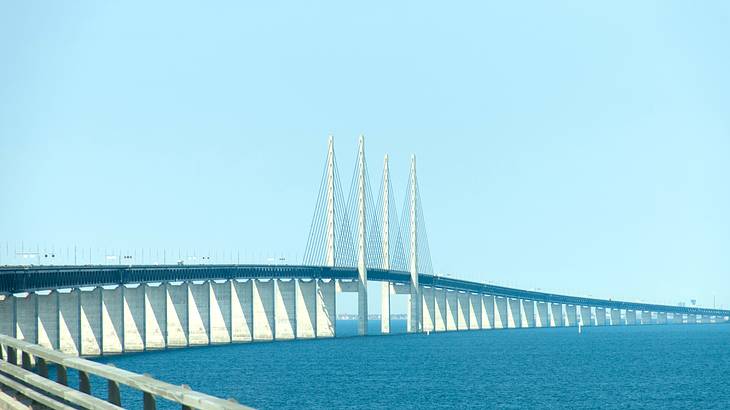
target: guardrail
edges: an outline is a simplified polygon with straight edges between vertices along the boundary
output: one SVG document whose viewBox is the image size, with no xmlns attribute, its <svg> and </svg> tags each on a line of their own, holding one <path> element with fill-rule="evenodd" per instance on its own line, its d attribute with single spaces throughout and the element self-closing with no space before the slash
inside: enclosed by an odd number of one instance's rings
<svg viewBox="0 0 730 410">
<path fill-rule="evenodd" d="M 43 406 L 55 409 L 83 408 L 92 409 L 122 409 L 120 385 L 128 386 L 143 393 L 143 409 L 149 410 L 156 409 L 156 398 L 162 398 L 181 405 L 182 409 L 225 409 L 236 410 L 249 408 L 237 403 L 232 399 L 225 400 L 194 391 L 185 386 L 178 386 L 155 379 L 148 375 L 142 375 L 125 370 L 62 353 L 4 335 L 0 335 L 0 349 L 2 356 L 0 363 L 0 384 L 17 392 L 22 396 Z M 108 396 L 106 400 L 91 396 L 90 375 L 106 379 Z M 68 369 L 78 370 L 79 386 L 78 391 L 68 386 Z M 57 381 L 49 380 L 49 368 L 52 364 L 56 366 Z"/>
</svg>

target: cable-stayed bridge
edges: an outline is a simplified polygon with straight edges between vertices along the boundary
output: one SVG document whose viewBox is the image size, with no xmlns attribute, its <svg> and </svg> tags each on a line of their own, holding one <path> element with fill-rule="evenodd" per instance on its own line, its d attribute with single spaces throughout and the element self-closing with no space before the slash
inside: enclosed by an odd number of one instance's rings
<svg viewBox="0 0 730 410">
<path fill-rule="evenodd" d="M 97 355 L 221 343 L 334 337 L 336 333 L 336 294 L 344 292 L 357 294 L 359 334 L 368 332 L 368 281 L 381 282 L 381 333 L 390 333 L 390 300 L 394 294 L 408 295 L 407 331 L 411 333 L 463 330 L 538 327 L 718 323 L 729 321 L 730 311 L 697 307 L 673 306 L 570 296 L 504 287 L 438 276 L 433 271 L 414 156 L 403 197 L 395 198 L 387 156 L 382 165 L 382 177 L 377 185 L 372 185 L 366 157 L 364 139 L 360 138 L 356 163 L 346 192 L 343 187 L 334 148 L 334 140 L 330 138 L 304 257 L 300 265 L 181 264 L 169 265 L 8 266 L 0 268 L 0 334 L 73 355 Z"/>
</svg>

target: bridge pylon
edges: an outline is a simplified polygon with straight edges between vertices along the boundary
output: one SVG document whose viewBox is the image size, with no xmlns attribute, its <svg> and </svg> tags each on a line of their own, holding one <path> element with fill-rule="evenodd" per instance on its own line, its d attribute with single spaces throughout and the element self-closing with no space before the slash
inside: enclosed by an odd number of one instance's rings
<svg viewBox="0 0 730 410">
<path fill-rule="evenodd" d="M 326 175 L 326 249 L 325 266 L 331 267 L 335 267 L 335 169 L 334 146 L 334 140 L 333 136 L 329 136 Z"/>
<path fill-rule="evenodd" d="M 364 136 L 360 136 L 358 154 L 358 164 L 359 172 L 357 178 L 357 241 L 358 257 L 357 261 L 358 279 L 358 333 L 366 336 L 368 328 L 368 312 L 367 289 L 367 271 L 366 260 L 367 256 L 366 249 L 367 244 L 366 219 L 366 175 L 364 145 Z"/>
<path fill-rule="evenodd" d="M 389 174 L 389 158 L 387 153 L 384 158 L 382 189 L 382 245 L 383 260 L 382 269 L 386 270 L 390 270 L 390 214 L 389 210 L 390 202 L 390 189 L 389 185 L 390 181 Z M 381 284 L 381 333 L 386 334 L 390 333 L 390 293 L 391 283 L 384 280 Z"/>
<path fill-rule="evenodd" d="M 410 287 L 409 308 L 408 315 L 407 332 L 412 333 L 420 332 L 422 328 L 421 307 L 418 266 L 418 252 L 417 223 L 418 217 L 417 213 L 418 205 L 417 200 L 418 196 L 417 189 L 416 160 L 415 154 L 411 159 L 409 205 L 409 230 L 410 264 L 409 269 L 411 280 Z"/>
</svg>

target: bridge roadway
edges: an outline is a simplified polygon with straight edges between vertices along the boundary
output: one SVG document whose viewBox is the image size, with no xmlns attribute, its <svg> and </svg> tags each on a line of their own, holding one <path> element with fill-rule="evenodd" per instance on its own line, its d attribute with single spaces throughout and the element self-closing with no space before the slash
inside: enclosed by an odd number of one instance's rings
<svg viewBox="0 0 730 410">
<path fill-rule="evenodd" d="M 284 265 L 139 265 L 129 266 L 87 265 L 83 266 L 44 266 L 0 267 L 0 295 L 53 289 L 87 287 L 125 284 L 211 280 L 252 279 L 330 279 L 358 280 L 357 268 Z M 419 274 L 419 283 L 423 286 L 452 290 L 486 294 L 503 297 L 579 306 L 590 306 L 602 308 L 641 311 L 659 311 L 668 313 L 730 317 L 730 310 L 651 304 L 563 295 L 498 286 L 434 275 Z M 410 284 L 410 273 L 402 271 L 375 269 L 368 269 L 368 280 L 405 284 Z"/>
</svg>

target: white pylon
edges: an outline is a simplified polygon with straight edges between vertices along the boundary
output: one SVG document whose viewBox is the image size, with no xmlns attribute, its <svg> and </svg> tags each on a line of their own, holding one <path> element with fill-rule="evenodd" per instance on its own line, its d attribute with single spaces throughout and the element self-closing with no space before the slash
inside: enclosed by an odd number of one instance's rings
<svg viewBox="0 0 730 410">
<path fill-rule="evenodd" d="M 382 268 L 386 270 L 390 270 L 389 239 L 389 172 L 388 155 L 386 154 L 384 159 L 383 178 L 383 210 L 382 242 L 383 254 L 383 264 Z M 385 334 L 390 333 L 390 283 L 384 280 L 381 284 L 381 333 Z"/>
<path fill-rule="evenodd" d="M 411 159 L 410 186 L 410 246 L 410 276 L 411 274 L 409 309 L 408 327 L 407 331 L 413 333 L 421 331 L 421 302 L 418 276 L 417 243 L 417 228 L 416 224 L 417 218 L 417 187 L 416 164 L 416 158 L 414 154 Z"/>
<path fill-rule="evenodd" d="M 368 316 L 367 287 L 366 250 L 366 229 L 365 186 L 366 182 L 365 171 L 364 140 L 364 136 L 360 136 L 359 144 L 358 161 L 359 172 L 358 179 L 358 280 L 358 333 L 361 335 L 367 335 Z"/>
<path fill-rule="evenodd" d="M 326 210 L 327 214 L 326 237 L 326 253 L 325 266 L 334 267 L 335 265 L 335 203 L 334 205 L 335 198 L 334 185 L 335 181 L 334 168 L 334 137 L 329 135 L 327 163 L 327 206 Z"/>
</svg>

